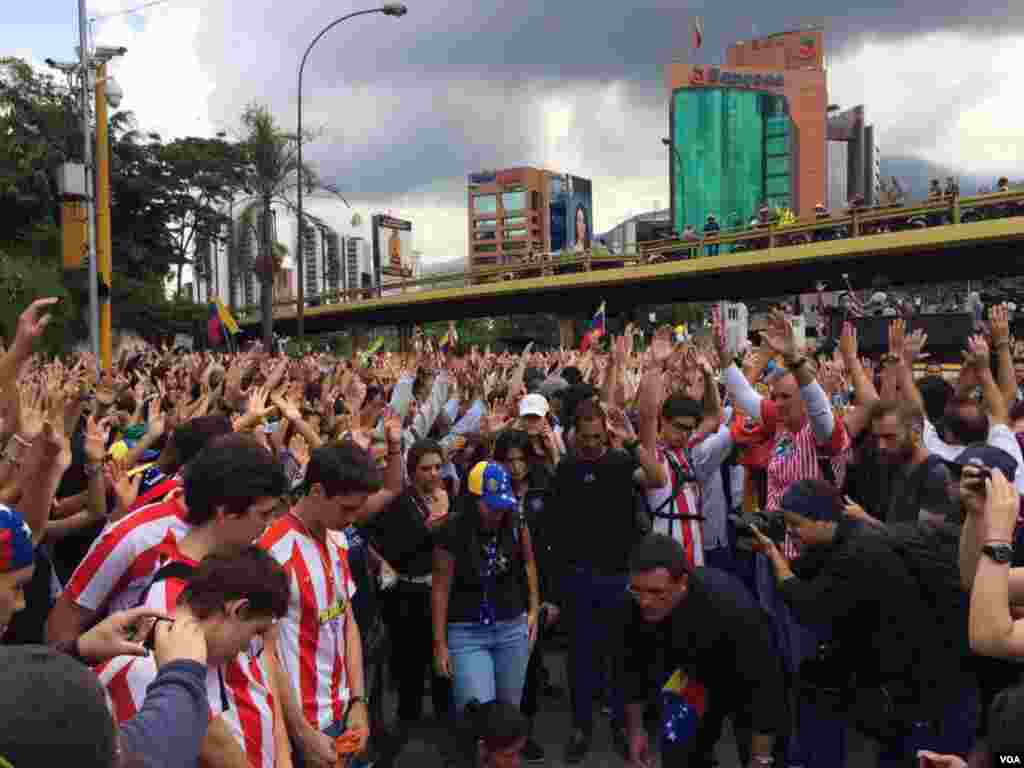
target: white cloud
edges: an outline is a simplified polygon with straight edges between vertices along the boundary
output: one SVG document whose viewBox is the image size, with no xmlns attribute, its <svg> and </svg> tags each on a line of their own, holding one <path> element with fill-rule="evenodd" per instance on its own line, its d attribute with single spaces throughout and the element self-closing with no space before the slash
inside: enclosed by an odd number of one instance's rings
<svg viewBox="0 0 1024 768">
<path fill-rule="evenodd" d="M 177 0 L 169 4 L 151 7 L 131 16 L 117 16 L 96 21 L 95 44 L 127 47 L 127 54 L 111 63 L 110 70 L 125 91 L 121 108 L 135 113 L 140 130 L 158 132 L 165 140 L 191 135 L 212 135 L 216 129 L 210 118 L 209 102 L 215 83 L 213 75 L 205 70 L 198 53 L 197 42 L 201 30 L 205 3 L 198 0 Z M 89 13 L 98 16 L 125 8 L 132 0 L 95 0 L 90 3 Z"/>
<path fill-rule="evenodd" d="M 1024 65 L 1024 37 L 985 38 L 941 31 L 915 39 L 870 41 L 857 51 L 834 62 L 830 77 L 831 99 L 845 106 L 865 103 L 868 120 L 879 128 L 883 155 L 918 157 L 963 171 L 992 174 L 1024 172 L 1024 106 L 1019 97 L 1019 74 Z"/>
</svg>

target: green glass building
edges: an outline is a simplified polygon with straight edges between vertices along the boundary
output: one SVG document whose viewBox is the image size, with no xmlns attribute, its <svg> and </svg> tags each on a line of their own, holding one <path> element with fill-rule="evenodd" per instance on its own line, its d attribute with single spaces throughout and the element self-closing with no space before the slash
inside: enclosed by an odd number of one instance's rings
<svg viewBox="0 0 1024 768">
<path fill-rule="evenodd" d="M 701 233 L 708 214 L 714 214 L 723 230 L 746 227 L 764 199 L 773 207 L 793 208 L 793 133 L 786 99 L 782 96 L 735 88 L 702 88 L 680 88 L 673 93 L 671 109 L 671 131 L 675 152 L 670 152 L 673 222 L 679 233 L 688 223 Z"/>
</svg>

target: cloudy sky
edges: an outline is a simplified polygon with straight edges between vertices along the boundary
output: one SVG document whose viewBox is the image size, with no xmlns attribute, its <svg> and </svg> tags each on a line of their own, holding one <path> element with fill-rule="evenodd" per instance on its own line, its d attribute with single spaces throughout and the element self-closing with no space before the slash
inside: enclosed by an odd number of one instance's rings
<svg viewBox="0 0 1024 768">
<path fill-rule="evenodd" d="M 1019 85 L 1024 66 L 1024 4 L 1018 0 L 909 0 L 897 9 L 877 0 L 856 4 L 826 0 L 782 0 L 773 4 L 726 0 L 708 4 L 663 0 L 618 3 L 607 0 L 408 0 L 409 14 L 400 20 L 376 14 L 353 19 L 332 30 L 315 48 L 305 68 L 305 123 L 321 132 L 306 156 L 344 191 L 364 220 L 379 211 L 414 220 L 414 244 L 430 262 L 466 256 L 465 176 L 470 171 L 529 163 L 593 178 L 595 231 L 604 231 L 632 214 L 668 204 L 667 159 L 659 138 L 667 133 L 667 99 L 663 77 L 665 64 L 678 59 L 717 63 L 731 40 L 818 23 L 826 24 L 831 101 L 848 107 L 862 102 L 878 128 L 884 157 L 917 159 L 979 177 L 1024 177 L 1024 106 Z M 319 29 L 340 14 L 372 6 L 325 0 L 171 0 L 134 14 L 100 17 L 144 4 L 147 0 L 89 0 L 96 41 L 130 49 L 114 70 L 125 92 L 123 108 L 134 111 L 141 128 L 172 137 L 237 131 L 240 112 L 251 101 L 266 103 L 285 126 L 294 130 L 297 69 L 303 50 Z M 0 51 L 36 61 L 74 57 L 77 0 L 5 2 Z M 352 213 L 323 200 L 311 206 L 346 234 Z M 693 16 L 704 19 L 705 42 L 698 57 L 689 50 Z"/>
</svg>

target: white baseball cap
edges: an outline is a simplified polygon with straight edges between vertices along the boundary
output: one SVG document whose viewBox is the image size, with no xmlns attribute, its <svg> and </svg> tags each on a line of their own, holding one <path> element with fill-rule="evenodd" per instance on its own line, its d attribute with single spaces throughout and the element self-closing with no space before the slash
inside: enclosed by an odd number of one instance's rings
<svg viewBox="0 0 1024 768">
<path fill-rule="evenodd" d="M 530 415 L 538 416 L 542 418 L 546 417 L 549 411 L 549 404 L 546 398 L 542 395 L 534 393 L 526 395 L 520 402 L 519 413 L 520 417 L 524 417 Z"/>
</svg>

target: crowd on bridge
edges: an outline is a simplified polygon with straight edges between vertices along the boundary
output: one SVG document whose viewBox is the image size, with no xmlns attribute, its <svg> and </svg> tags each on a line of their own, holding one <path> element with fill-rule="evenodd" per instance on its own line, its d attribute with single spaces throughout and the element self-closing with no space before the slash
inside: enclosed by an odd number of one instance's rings
<svg viewBox="0 0 1024 768">
<path fill-rule="evenodd" d="M 813 221 L 801 221 L 794 218 L 783 219 L 782 213 L 767 199 L 761 200 L 756 210 L 747 217 L 737 211 L 726 213 L 709 212 L 702 224 L 687 223 L 680 236 L 682 241 L 693 245 L 694 249 L 703 246 L 704 254 L 710 256 L 719 255 L 721 244 L 717 238 L 729 235 L 748 235 L 768 232 L 769 228 L 790 225 L 816 224 L 815 229 L 787 234 L 783 231 L 777 235 L 777 245 L 796 245 L 842 239 L 857 236 L 921 229 L 953 223 L 952 204 L 961 197 L 959 184 L 950 176 L 944 184 L 937 179 L 931 179 L 925 205 L 942 204 L 943 208 L 910 215 L 902 215 L 900 209 L 904 204 L 903 199 L 879 200 L 870 206 L 866 204 L 864 196 L 859 194 L 849 200 L 845 210 L 837 213 L 844 218 L 857 214 L 882 214 L 860 224 L 856 234 L 849 222 L 832 221 L 836 218 L 823 201 L 815 204 Z M 1024 203 L 997 199 L 990 201 L 979 201 L 963 211 L 959 220 L 963 223 L 1020 216 Z M 744 237 L 727 245 L 732 251 L 757 250 L 768 246 L 768 236 L 759 237 Z M 1002 194 L 1012 192 L 1008 178 L 1000 177 L 992 190 L 979 190 L 979 195 Z M 697 254 L 695 249 L 687 253 L 677 254 L 666 252 L 653 256 L 654 260 L 681 258 Z"/>
<path fill-rule="evenodd" d="M 429 697 L 446 764 L 503 768 L 548 762 L 585 763 L 598 739 L 610 739 L 630 768 L 713 766 L 727 719 L 744 767 L 841 768 L 851 727 L 877 743 L 877 766 L 1018 765 L 1024 756 L 1024 696 L 1018 662 L 1024 655 L 1024 531 L 1020 493 L 1024 490 L 1024 375 L 1005 305 L 991 306 L 978 332 L 964 339 L 963 364 L 955 378 L 914 373 L 928 338 L 892 316 L 886 355 L 863 358 L 852 323 L 830 344 L 803 346 L 780 309 L 753 343 L 731 350 L 717 323 L 707 342 L 633 329 L 580 349 L 521 352 L 460 347 L 452 332 L 439 344 L 420 336 L 410 352 L 310 353 L 296 359 L 253 345 L 239 352 L 188 353 L 154 346 L 125 353 L 105 372 L 88 353 L 47 357 L 35 351 L 54 299 L 39 299 L 25 310 L 0 363 L 0 690 L 6 714 L 0 733 L 0 766 L 148 766 L 225 768 L 393 764 L 425 717 Z M 566 643 L 570 701 L 563 754 L 547 755 L 534 737 L 535 718 L 548 705 L 556 646 Z"/>
</svg>

